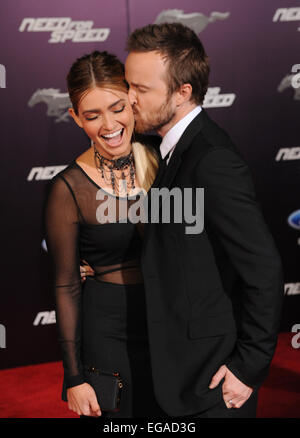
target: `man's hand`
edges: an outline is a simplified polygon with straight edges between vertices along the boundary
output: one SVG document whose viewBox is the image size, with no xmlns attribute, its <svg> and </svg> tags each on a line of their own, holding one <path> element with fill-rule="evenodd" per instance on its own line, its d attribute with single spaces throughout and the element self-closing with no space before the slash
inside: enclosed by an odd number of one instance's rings
<svg viewBox="0 0 300 438">
<path fill-rule="evenodd" d="M 94 271 L 85 260 L 82 260 L 81 263 L 80 268 L 81 280 L 83 283 L 86 279 L 86 276 L 94 276 Z"/>
<path fill-rule="evenodd" d="M 217 387 L 222 379 L 225 378 L 222 388 L 224 401 L 228 409 L 229 408 L 240 408 L 248 399 L 254 390 L 243 383 L 224 365 L 222 365 L 217 372 L 213 377 L 209 386 L 210 389 Z"/>
</svg>

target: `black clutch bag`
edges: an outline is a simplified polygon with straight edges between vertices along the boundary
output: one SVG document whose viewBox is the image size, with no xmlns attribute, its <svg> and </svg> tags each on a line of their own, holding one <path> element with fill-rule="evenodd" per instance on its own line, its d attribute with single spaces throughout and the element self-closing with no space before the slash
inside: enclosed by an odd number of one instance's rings
<svg viewBox="0 0 300 438">
<path fill-rule="evenodd" d="M 84 374 L 87 382 L 92 386 L 95 391 L 100 408 L 103 411 L 118 412 L 120 409 L 120 403 L 121 391 L 123 387 L 123 383 L 118 372 L 108 372 L 100 370 L 94 367 L 89 367 L 85 366 L 84 369 Z"/>
</svg>

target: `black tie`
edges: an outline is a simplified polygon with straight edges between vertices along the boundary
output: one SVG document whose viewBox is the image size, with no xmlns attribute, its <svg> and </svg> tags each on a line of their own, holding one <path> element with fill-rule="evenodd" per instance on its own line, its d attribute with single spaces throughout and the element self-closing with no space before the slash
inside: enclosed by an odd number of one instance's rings
<svg viewBox="0 0 300 438">
<path fill-rule="evenodd" d="M 167 165 L 167 160 L 169 156 L 170 152 L 170 150 L 167 155 L 160 161 L 159 166 L 158 172 L 156 176 L 156 178 L 154 182 L 154 186 L 157 187 L 163 176 L 165 172 Z"/>
<path fill-rule="evenodd" d="M 171 150 L 169 150 L 169 151 L 166 155 L 163 160 L 164 161 L 166 162 L 170 154 Z"/>
<path fill-rule="evenodd" d="M 163 174 L 167 166 L 167 161 L 169 157 L 170 154 L 170 150 L 164 158 L 163 157 L 162 163 L 161 165 L 163 169 Z"/>
</svg>

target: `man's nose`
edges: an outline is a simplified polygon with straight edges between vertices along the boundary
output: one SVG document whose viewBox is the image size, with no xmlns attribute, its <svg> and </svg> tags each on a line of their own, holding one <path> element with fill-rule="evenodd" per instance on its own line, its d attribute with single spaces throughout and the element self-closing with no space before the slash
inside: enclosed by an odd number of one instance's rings
<svg viewBox="0 0 300 438">
<path fill-rule="evenodd" d="M 129 101 L 132 106 L 136 104 L 137 102 L 136 94 L 134 90 L 131 88 L 129 88 L 128 95 Z"/>
</svg>

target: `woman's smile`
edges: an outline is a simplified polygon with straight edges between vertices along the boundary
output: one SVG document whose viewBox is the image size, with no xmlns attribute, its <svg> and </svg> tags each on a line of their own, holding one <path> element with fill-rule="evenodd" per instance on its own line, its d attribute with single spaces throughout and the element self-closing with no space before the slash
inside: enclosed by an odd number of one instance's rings
<svg viewBox="0 0 300 438">
<path fill-rule="evenodd" d="M 125 131 L 124 127 L 120 129 L 115 131 L 109 134 L 102 134 L 101 137 L 109 147 L 118 147 L 122 144 L 123 140 L 123 135 Z"/>
</svg>

